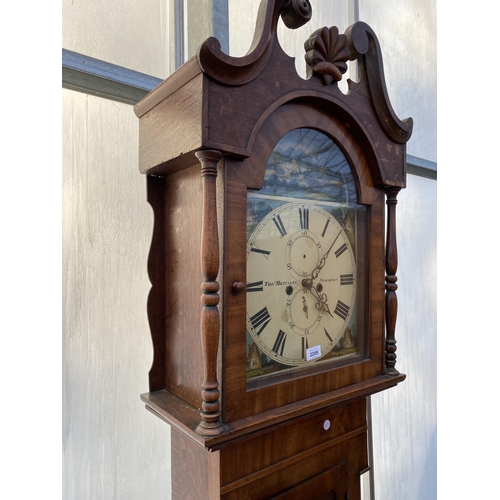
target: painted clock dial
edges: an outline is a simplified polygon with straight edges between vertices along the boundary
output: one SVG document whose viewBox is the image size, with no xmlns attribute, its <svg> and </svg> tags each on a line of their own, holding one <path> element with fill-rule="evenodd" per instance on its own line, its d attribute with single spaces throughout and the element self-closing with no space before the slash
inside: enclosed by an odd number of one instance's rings
<svg viewBox="0 0 500 500">
<path fill-rule="evenodd" d="M 362 341 L 357 334 L 361 328 L 360 295 L 364 289 L 362 276 L 363 260 L 363 233 L 366 217 L 365 207 L 357 203 L 357 192 L 351 168 L 344 154 L 332 139 L 319 131 L 304 128 L 294 130 L 285 135 L 274 148 L 267 165 L 262 190 L 249 190 L 247 196 L 247 281 L 246 285 L 247 379 L 262 379 L 277 374 L 337 361 L 359 354 Z"/>
<path fill-rule="evenodd" d="M 347 234 L 334 217 L 322 208 L 308 203 L 288 203 L 270 212 L 260 223 L 250 236 L 247 246 L 247 328 L 253 340 L 264 354 L 281 364 L 294 366 L 304 364 L 322 358 L 335 346 L 344 332 L 352 314 L 356 295 L 356 265 L 354 253 Z"/>
</svg>

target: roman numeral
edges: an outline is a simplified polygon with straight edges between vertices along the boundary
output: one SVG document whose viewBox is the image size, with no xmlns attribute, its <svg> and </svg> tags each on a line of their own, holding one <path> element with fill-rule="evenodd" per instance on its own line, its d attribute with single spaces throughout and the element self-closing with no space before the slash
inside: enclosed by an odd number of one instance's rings
<svg viewBox="0 0 500 500">
<path fill-rule="evenodd" d="M 340 285 L 352 285 L 353 283 L 353 274 L 348 274 L 344 275 L 340 275 Z"/>
<path fill-rule="evenodd" d="M 284 346 L 285 346 L 286 337 L 286 333 L 284 332 L 280 329 L 273 347 L 272 351 L 281 356 L 283 355 Z"/>
<path fill-rule="evenodd" d="M 308 230 L 309 228 L 309 210 L 308 208 L 301 207 L 299 210 L 300 224 L 300 228 L 303 230 Z"/>
<path fill-rule="evenodd" d="M 334 313 L 344 320 L 346 319 L 349 313 L 349 306 L 348 306 L 339 300 L 334 311 Z"/>
<path fill-rule="evenodd" d="M 249 250 L 252 252 L 253 252 L 257 253 L 262 254 L 267 258 L 270 254 L 271 252 L 266 250 L 260 249 L 256 247 L 253 247 Z"/>
<path fill-rule="evenodd" d="M 277 228 L 280 233 L 281 237 L 285 236 L 287 234 L 281 218 L 279 214 L 275 216 L 272 219 L 275 224 Z"/>
<path fill-rule="evenodd" d="M 345 243 L 339 247 L 335 252 L 336 258 L 339 258 L 340 255 L 347 250 L 347 244 Z"/>
<path fill-rule="evenodd" d="M 328 226 L 330 222 L 330 219 L 327 219 L 327 220 L 322 233 L 321 235 L 323 238 L 327 230 Z"/>
<path fill-rule="evenodd" d="M 263 281 L 257 281 L 259 282 L 247 283 L 246 290 L 248 292 L 264 291 L 263 290 Z"/>
<path fill-rule="evenodd" d="M 326 335 L 330 343 L 334 341 L 333 340 L 326 329 L 325 327 L 324 329 L 325 335 Z"/>
<path fill-rule="evenodd" d="M 261 324 L 261 329 L 255 332 L 259 335 L 268 324 L 272 320 L 266 307 L 265 307 L 251 317 L 250 321 L 255 331 Z"/>
<path fill-rule="evenodd" d="M 307 349 L 309 348 L 308 344 L 308 340 L 307 337 L 302 337 L 302 358 L 305 359 L 306 359 Z"/>
</svg>

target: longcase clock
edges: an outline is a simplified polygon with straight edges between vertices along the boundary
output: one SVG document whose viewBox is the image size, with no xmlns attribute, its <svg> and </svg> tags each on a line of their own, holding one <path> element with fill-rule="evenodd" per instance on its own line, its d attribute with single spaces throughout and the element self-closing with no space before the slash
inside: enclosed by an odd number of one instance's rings
<svg viewBox="0 0 500 500">
<path fill-rule="evenodd" d="M 336 27 L 318 29 L 304 42 L 308 79 L 298 76 L 293 59 L 284 53 L 275 35 L 279 18 L 292 30 L 310 21 L 312 9 L 308 1 L 263 0 L 260 7 L 252 50 L 239 59 L 223 54 L 217 40 L 210 37 L 193 57 L 134 107 L 140 122 L 139 170 L 148 177 L 148 197 L 155 219 L 148 269 L 152 286 L 147 305 L 154 350 L 148 393 L 141 396 L 148 410 L 172 426 L 172 492 L 175 499 L 360 499 L 360 474 L 368 470 L 366 397 L 399 384 L 406 377 L 396 369 L 397 258 L 396 239 L 396 199 L 406 180 L 406 145 L 412 130 L 412 119 L 399 120 L 387 97 L 380 47 L 372 28 L 359 21 L 340 34 Z M 344 93 L 337 87 L 349 64 L 357 65 L 358 81 L 348 81 L 349 92 Z"/>
</svg>

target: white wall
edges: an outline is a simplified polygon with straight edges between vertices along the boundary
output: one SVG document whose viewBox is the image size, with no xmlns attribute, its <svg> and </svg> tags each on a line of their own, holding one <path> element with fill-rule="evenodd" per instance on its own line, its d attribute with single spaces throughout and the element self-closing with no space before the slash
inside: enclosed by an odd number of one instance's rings
<svg viewBox="0 0 500 500">
<path fill-rule="evenodd" d="M 138 123 L 131 106 L 63 89 L 63 341 L 62 345 L 63 367 L 63 499 L 68 500 L 138 500 L 144 498 L 170 499 L 170 428 L 143 408 L 139 395 L 148 391 L 148 374 L 152 361 L 152 347 L 146 310 L 146 302 L 150 287 L 146 266 L 152 232 L 153 214 L 146 200 L 146 178 L 138 173 Z"/>
<path fill-rule="evenodd" d="M 437 21 L 436 0 L 359 0 L 359 19 L 370 25 L 377 35 L 382 49 L 387 87 L 393 108 L 400 118 L 412 117 L 414 121 L 413 135 L 407 145 L 408 154 L 427 160 L 437 162 Z"/>
<path fill-rule="evenodd" d="M 396 332 L 398 361 L 396 367 L 407 376 L 407 380 L 395 388 L 372 397 L 373 462 L 376 500 L 433 500 L 437 494 L 437 181 L 408 174 L 407 188 L 400 193 L 397 209 L 397 228 L 399 257 L 398 278 L 399 311 Z M 429 161 L 437 161 L 437 32 L 436 0 L 359 0 L 359 17 L 374 29 L 382 48 L 387 88 L 395 112 L 401 118 L 412 117 L 414 121 L 413 135 L 407 145 L 407 153 Z"/>
<path fill-rule="evenodd" d="M 408 377 L 395 388 L 372 396 L 373 463 L 375 486 L 375 499 L 380 500 L 431 500 L 437 498 L 437 426 L 437 337 L 436 332 L 437 312 L 437 210 L 436 181 L 408 174 L 406 189 L 399 193 L 397 209 L 397 229 L 399 262 L 398 273 L 398 319 L 396 328 L 397 352 L 397 368 Z"/>
<path fill-rule="evenodd" d="M 143 0 L 139 2 L 119 0 L 83 0 L 62 0 L 62 48 L 69 50 L 159 78 L 165 79 L 174 69 L 173 36 L 173 0 Z"/>
</svg>

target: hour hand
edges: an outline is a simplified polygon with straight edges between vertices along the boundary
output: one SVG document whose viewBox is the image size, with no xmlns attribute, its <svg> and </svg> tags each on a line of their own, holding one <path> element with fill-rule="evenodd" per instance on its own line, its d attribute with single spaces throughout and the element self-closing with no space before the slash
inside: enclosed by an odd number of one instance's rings
<svg viewBox="0 0 500 500">
<path fill-rule="evenodd" d="M 331 313 L 327 304 L 327 295 L 324 293 L 319 293 L 314 286 L 312 279 L 305 279 L 301 282 L 304 288 L 308 289 L 313 296 L 317 301 L 316 305 L 315 305 L 318 310 L 322 310 L 326 312 L 333 318 L 333 316 Z"/>
</svg>

